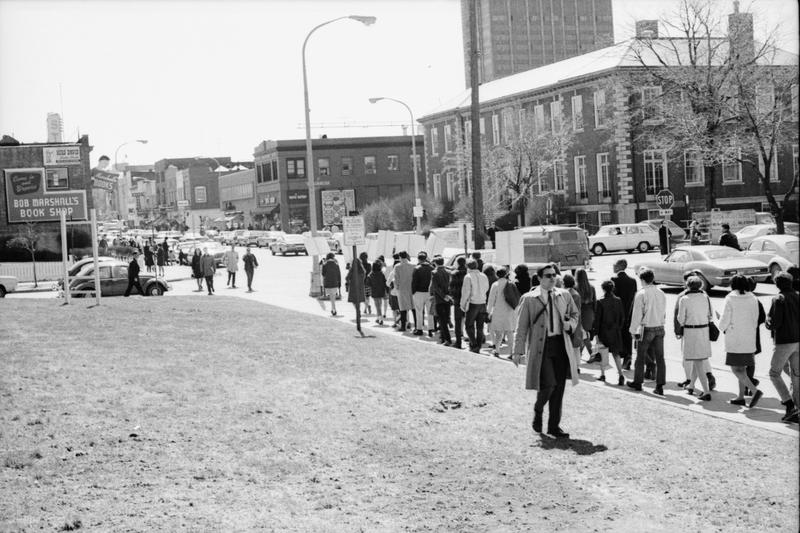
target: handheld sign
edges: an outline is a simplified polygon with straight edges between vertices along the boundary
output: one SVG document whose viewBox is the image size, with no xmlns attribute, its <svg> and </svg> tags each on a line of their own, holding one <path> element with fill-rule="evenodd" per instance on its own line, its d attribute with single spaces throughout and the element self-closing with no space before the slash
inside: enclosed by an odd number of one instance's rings
<svg viewBox="0 0 800 533">
<path fill-rule="evenodd" d="M 342 217 L 343 227 L 343 234 L 344 244 L 347 246 L 366 245 L 365 227 L 364 218 L 360 216 L 354 216 L 350 217 Z"/>
<path fill-rule="evenodd" d="M 498 265 L 512 265 L 524 263 L 523 232 L 520 230 L 514 230 L 512 231 L 500 231 L 495 233 L 496 249 L 495 261 Z"/>
</svg>

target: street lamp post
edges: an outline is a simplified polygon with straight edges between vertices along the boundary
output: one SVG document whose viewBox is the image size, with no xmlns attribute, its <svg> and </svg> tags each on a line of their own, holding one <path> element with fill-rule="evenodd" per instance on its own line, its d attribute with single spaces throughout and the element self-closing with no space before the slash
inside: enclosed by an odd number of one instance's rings
<svg viewBox="0 0 800 533">
<path fill-rule="evenodd" d="M 410 114 L 411 126 L 413 170 L 414 183 L 415 205 L 414 209 L 416 222 L 416 233 L 420 235 L 422 231 L 421 214 L 420 212 L 422 207 L 419 192 L 417 161 L 415 131 L 415 121 L 413 113 L 410 107 L 405 102 L 389 97 L 374 97 L 369 99 L 370 103 L 374 104 L 382 100 L 389 100 L 400 104 L 406 108 Z"/>
<path fill-rule="evenodd" d="M 118 153 L 121 148 L 129 144 L 135 143 L 146 144 L 149 142 L 145 139 L 136 139 L 138 140 L 133 140 L 123 143 L 117 147 L 115 151 L 114 162 L 114 171 L 118 170 Z"/>
</svg>

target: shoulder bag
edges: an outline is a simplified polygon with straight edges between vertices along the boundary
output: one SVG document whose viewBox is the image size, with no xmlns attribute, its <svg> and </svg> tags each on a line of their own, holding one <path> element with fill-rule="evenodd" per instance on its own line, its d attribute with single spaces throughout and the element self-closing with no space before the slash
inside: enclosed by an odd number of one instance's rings
<svg viewBox="0 0 800 533">
<path fill-rule="evenodd" d="M 712 310 L 710 302 L 710 299 L 707 295 L 707 300 L 709 311 L 708 324 L 709 338 L 711 342 L 717 341 L 720 335 L 720 332 L 716 324 L 714 323 Z"/>
</svg>

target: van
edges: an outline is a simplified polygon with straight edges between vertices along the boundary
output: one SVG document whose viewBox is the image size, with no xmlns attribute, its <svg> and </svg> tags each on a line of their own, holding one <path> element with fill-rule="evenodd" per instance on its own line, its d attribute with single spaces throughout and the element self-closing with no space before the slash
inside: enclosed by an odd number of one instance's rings
<svg viewBox="0 0 800 533">
<path fill-rule="evenodd" d="M 523 255 L 525 263 L 530 270 L 535 270 L 548 263 L 555 263 L 563 270 L 573 270 L 584 267 L 590 259 L 587 234 L 581 227 L 547 225 L 545 226 L 530 226 L 519 228 L 523 233 Z"/>
</svg>

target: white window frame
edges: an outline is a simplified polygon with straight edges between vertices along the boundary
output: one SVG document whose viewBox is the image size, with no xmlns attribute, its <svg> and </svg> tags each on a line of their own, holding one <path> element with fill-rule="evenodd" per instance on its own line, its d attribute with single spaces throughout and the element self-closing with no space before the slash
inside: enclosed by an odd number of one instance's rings
<svg viewBox="0 0 800 533">
<path fill-rule="evenodd" d="M 453 172 L 449 171 L 445 173 L 445 184 L 446 200 L 453 201 L 454 199 L 454 193 Z"/>
<path fill-rule="evenodd" d="M 663 107 L 661 99 L 662 91 L 662 86 L 641 86 L 641 108 L 642 118 L 645 124 L 653 124 L 663 122 Z M 653 116 L 648 116 L 648 108 L 652 108 L 653 112 Z M 653 93 L 651 98 L 648 97 L 648 93 Z"/>
<path fill-rule="evenodd" d="M 438 156 L 438 126 L 431 126 L 431 156 Z"/>
<path fill-rule="evenodd" d="M 514 129 L 513 118 L 513 110 L 511 107 L 507 107 L 502 110 L 501 118 L 502 118 L 501 136 L 504 143 L 508 143 L 513 134 Z"/>
<path fill-rule="evenodd" d="M 578 94 L 571 97 L 572 126 L 575 132 L 581 132 L 584 130 L 583 109 L 582 95 Z"/>
<path fill-rule="evenodd" d="M 610 201 L 612 195 L 611 193 L 610 154 L 607 152 L 596 154 L 597 183 L 598 187 L 598 197 L 601 202 L 605 200 Z"/>
<path fill-rule="evenodd" d="M 598 226 L 603 227 L 601 226 L 613 224 L 613 220 L 611 215 L 611 211 L 598 211 Z M 604 215 L 608 215 L 608 216 L 607 220 L 603 220 Z"/>
<path fill-rule="evenodd" d="M 321 176 L 330 176 L 330 157 L 320 157 L 317 162 L 318 168 L 318 174 Z M 325 160 L 326 164 L 324 167 L 322 164 Z M 323 171 L 324 168 L 324 173 Z"/>
<path fill-rule="evenodd" d="M 586 168 L 585 155 L 574 156 L 574 170 L 575 176 L 576 198 L 579 201 L 588 201 L 588 190 L 586 180 Z"/>
<path fill-rule="evenodd" d="M 364 172 L 365 175 L 372 175 L 377 174 L 377 161 L 375 156 L 369 155 L 365 155 L 367 156 L 363 156 Z M 371 159 L 372 169 L 369 168 L 368 163 L 368 159 Z"/>
<path fill-rule="evenodd" d="M 392 154 L 387 156 L 387 170 L 392 171 L 399 171 L 399 156 Z"/>
<path fill-rule="evenodd" d="M 734 166 L 734 165 L 728 165 L 723 162 L 722 167 L 722 181 L 723 185 L 730 184 L 739 184 L 743 183 L 742 176 L 741 153 L 741 148 L 738 151 L 738 160 L 734 161 L 736 170 L 736 174 L 735 179 L 730 179 L 728 173 L 730 168 Z"/>
<path fill-rule="evenodd" d="M 684 183 L 686 187 L 692 187 L 703 186 L 705 183 L 705 170 L 702 159 L 697 151 L 684 151 L 684 177 L 685 181 Z M 690 181 L 689 178 L 693 168 L 700 177 L 696 180 Z M 696 154 L 696 156 L 692 158 L 692 154 Z"/>
<path fill-rule="evenodd" d="M 469 147 L 471 146 L 472 130 L 472 126 L 471 119 L 466 119 L 464 122 L 464 127 L 465 137 L 464 142 L 465 146 Z"/>
<path fill-rule="evenodd" d="M 566 161 L 563 159 L 557 159 L 553 161 L 554 189 L 554 191 L 561 192 L 566 192 Z"/>
<path fill-rule="evenodd" d="M 497 146 L 500 142 L 499 115 L 493 113 L 491 117 L 492 127 L 492 144 Z"/>
<path fill-rule="evenodd" d="M 545 121 L 544 104 L 538 104 L 534 106 L 534 128 L 537 133 L 541 133 L 544 129 L 545 125 Z"/>
<path fill-rule="evenodd" d="M 778 166 L 777 147 L 773 147 L 772 162 L 770 169 L 770 173 L 769 182 L 775 183 L 780 181 L 778 170 Z M 763 176 L 764 170 L 764 163 L 762 158 L 759 153 L 758 158 L 759 170 Z"/>
<path fill-rule="evenodd" d="M 450 124 L 444 124 L 444 153 L 450 153 L 451 149 L 452 135 L 452 129 Z"/>
<path fill-rule="evenodd" d="M 662 189 L 668 188 L 668 170 L 666 150 L 656 149 L 643 151 L 643 159 L 645 194 L 647 198 L 654 198 L 657 193 Z M 656 187 L 656 168 L 657 163 L 661 166 L 663 178 L 663 183 Z M 648 178 L 648 165 L 652 165 L 652 180 L 653 182 L 652 193 L 648 193 L 648 182 L 650 178 Z"/>
<path fill-rule="evenodd" d="M 603 129 L 607 128 L 606 105 L 606 93 L 602 90 L 598 90 L 593 93 L 594 114 L 595 126 L 596 129 Z"/>
<path fill-rule="evenodd" d="M 439 173 L 435 173 L 432 175 L 433 189 L 433 193 L 435 198 L 437 199 L 441 198 L 441 176 Z"/>
<path fill-rule="evenodd" d="M 485 137 L 486 133 L 485 131 L 486 127 L 485 121 L 485 117 L 481 117 L 480 120 L 480 136 L 482 141 Z"/>
<path fill-rule="evenodd" d="M 353 170 L 353 158 L 349 156 L 345 156 L 341 158 L 341 164 L 342 168 L 341 172 L 343 176 L 347 175 L 351 175 Z"/>
<path fill-rule="evenodd" d="M 549 103 L 550 111 L 550 125 L 551 133 L 555 134 L 560 129 L 562 117 L 562 108 L 560 99 L 557 99 Z"/>
</svg>

